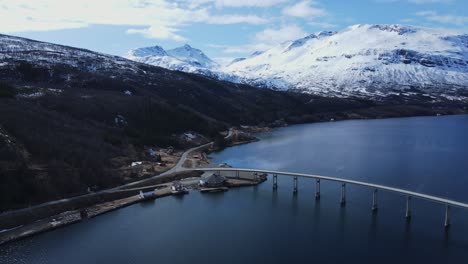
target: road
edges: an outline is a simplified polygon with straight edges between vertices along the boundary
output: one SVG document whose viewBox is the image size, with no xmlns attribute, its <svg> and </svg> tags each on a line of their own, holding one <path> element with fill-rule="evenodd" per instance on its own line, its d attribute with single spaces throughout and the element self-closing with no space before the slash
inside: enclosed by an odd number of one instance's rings
<svg viewBox="0 0 468 264">
<path fill-rule="evenodd" d="M 117 190 L 129 187 L 152 180 L 153 179 L 167 175 L 177 172 L 179 172 L 188 171 L 189 169 L 184 168 L 183 165 L 187 159 L 187 156 L 191 153 L 200 149 L 202 149 L 214 143 L 210 142 L 205 144 L 189 149 L 183 153 L 177 163 L 170 169 L 162 173 L 139 181 L 133 182 L 123 185 L 117 187 L 109 190 Z"/>
<path fill-rule="evenodd" d="M 167 175 L 177 172 L 181 172 L 190 170 L 183 167 L 183 165 L 187 159 L 187 157 L 191 152 L 199 150 L 204 148 L 214 143 L 210 142 L 205 144 L 195 147 L 189 149 L 182 153 L 181 157 L 176 164 L 172 168 L 167 171 L 157 175 L 138 181 L 122 185 L 116 187 L 82 195 L 43 203 L 26 208 L 16 210 L 12 211 L 8 211 L 0 214 L 1 215 L 15 212 L 19 212 L 50 205 L 64 203 L 75 200 L 76 199 L 85 197 L 89 197 L 100 194 L 105 193 L 113 192 L 121 190 L 125 188 L 131 187 L 137 184 L 143 183 L 150 180 Z M 225 139 L 229 139 L 233 134 L 233 130 L 234 129 L 230 128 L 227 135 L 226 134 Z"/>
<path fill-rule="evenodd" d="M 214 142 L 210 142 L 205 144 L 195 147 L 189 149 L 184 152 L 183 153 L 177 163 L 172 168 L 167 171 L 157 175 L 138 181 L 122 185 L 116 187 L 82 195 L 47 202 L 21 209 L 0 213 L 0 216 L 4 214 L 15 213 L 45 206 L 56 204 L 65 203 L 81 198 L 85 197 L 89 197 L 100 194 L 118 191 L 126 188 L 131 187 L 137 184 L 143 183 L 150 180 L 167 175 L 178 172 L 188 171 L 190 169 L 185 169 L 183 166 L 186 160 L 188 155 L 192 152 L 207 147 Z M 233 134 L 233 129 L 231 128 L 228 133 L 225 139 L 229 139 Z"/>
</svg>

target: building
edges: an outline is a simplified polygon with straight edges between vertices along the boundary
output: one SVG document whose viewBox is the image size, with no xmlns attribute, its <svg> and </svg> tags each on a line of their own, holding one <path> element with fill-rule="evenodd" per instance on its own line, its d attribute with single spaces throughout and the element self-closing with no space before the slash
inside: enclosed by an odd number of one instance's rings
<svg viewBox="0 0 468 264">
<path fill-rule="evenodd" d="M 210 172 L 205 172 L 201 177 L 201 179 L 199 185 L 203 187 L 219 187 L 224 186 L 225 182 L 226 182 L 226 178 L 218 174 Z"/>
</svg>

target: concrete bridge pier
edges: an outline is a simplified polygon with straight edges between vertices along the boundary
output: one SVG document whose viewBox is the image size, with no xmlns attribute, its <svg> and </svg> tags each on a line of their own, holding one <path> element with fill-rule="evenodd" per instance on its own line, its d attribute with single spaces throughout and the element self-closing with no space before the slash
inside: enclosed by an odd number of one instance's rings
<svg viewBox="0 0 468 264">
<path fill-rule="evenodd" d="M 298 177 L 296 176 L 294 176 L 294 187 L 293 192 L 296 193 L 297 193 L 298 189 Z"/>
<path fill-rule="evenodd" d="M 236 177 L 239 178 L 240 178 L 240 172 L 238 171 L 236 171 Z"/>
<path fill-rule="evenodd" d="M 378 209 L 378 202 L 377 198 L 378 200 L 377 194 L 378 190 L 376 188 L 373 193 L 373 201 L 372 208 L 371 208 L 373 212 L 376 212 Z"/>
<path fill-rule="evenodd" d="M 346 189 L 346 184 L 344 183 L 342 183 L 341 190 L 341 199 L 340 203 L 342 207 L 343 206 L 346 204 L 346 191 L 345 187 Z"/>
<path fill-rule="evenodd" d="M 277 183 L 277 175 L 275 174 L 273 174 L 273 190 L 276 190 L 278 186 Z"/>
<path fill-rule="evenodd" d="M 411 211 L 410 206 L 411 196 L 407 196 L 406 205 L 406 210 L 405 217 L 407 220 L 408 222 L 411 218 Z"/>
<path fill-rule="evenodd" d="M 450 222 L 450 206 L 448 205 L 446 205 L 445 218 L 444 225 L 447 230 L 449 228 L 451 223 Z"/>
<path fill-rule="evenodd" d="M 315 199 L 318 200 L 320 199 L 320 179 L 317 179 L 316 182 L 316 186 Z"/>
</svg>

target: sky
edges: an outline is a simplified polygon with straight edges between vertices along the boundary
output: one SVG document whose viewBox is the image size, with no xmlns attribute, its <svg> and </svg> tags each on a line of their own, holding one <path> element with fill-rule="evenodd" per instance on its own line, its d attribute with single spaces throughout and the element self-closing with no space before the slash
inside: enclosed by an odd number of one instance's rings
<svg viewBox="0 0 468 264">
<path fill-rule="evenodd" d="M 166 49 L 170 49 L 187 44 L 202 50 L 210 57 L 221 63 L 229 62 L 234 58 L 245 57 L 254 52 L 265 50 L 287 40 L 294 40 L 319 31 L 338 31 L 355 24 L 397 24 L 444 28 L 468 33 L 468 0 L 272 0 L 97 0 L 0 0 L 0 33 L 88 49 L 105 53 L 122 56 L 130 49 L 149 46 L 159 45 Z"/>
</svg>

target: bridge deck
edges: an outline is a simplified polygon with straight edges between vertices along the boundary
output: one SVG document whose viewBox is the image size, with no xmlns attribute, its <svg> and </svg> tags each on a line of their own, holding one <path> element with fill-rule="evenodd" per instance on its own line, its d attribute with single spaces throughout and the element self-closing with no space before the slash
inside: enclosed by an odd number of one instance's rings
<svg viewBox="0 0 468 264">
<path fill-rule="evenodd" d="M 255 169 L 235 168 L 198 168 L 192 170 L 201 171 L 214 171 L 212 172 L 224 171 L 254 172 L 270 174 L 274 174 L 284 176 L 302 177 L 332 181 L 343 183 L 347 183 L 362 186 L 398 193 L 427 200 L 432 201 L 439 203 L 456 207 L 468 209 L 468 204 L 456 201 L 438 197 L 417 192 L 376 184 L 359 181 L 340 178 L 327 176 L 309 174 L 288 172 L 268 170 Z"/>
</svg>

